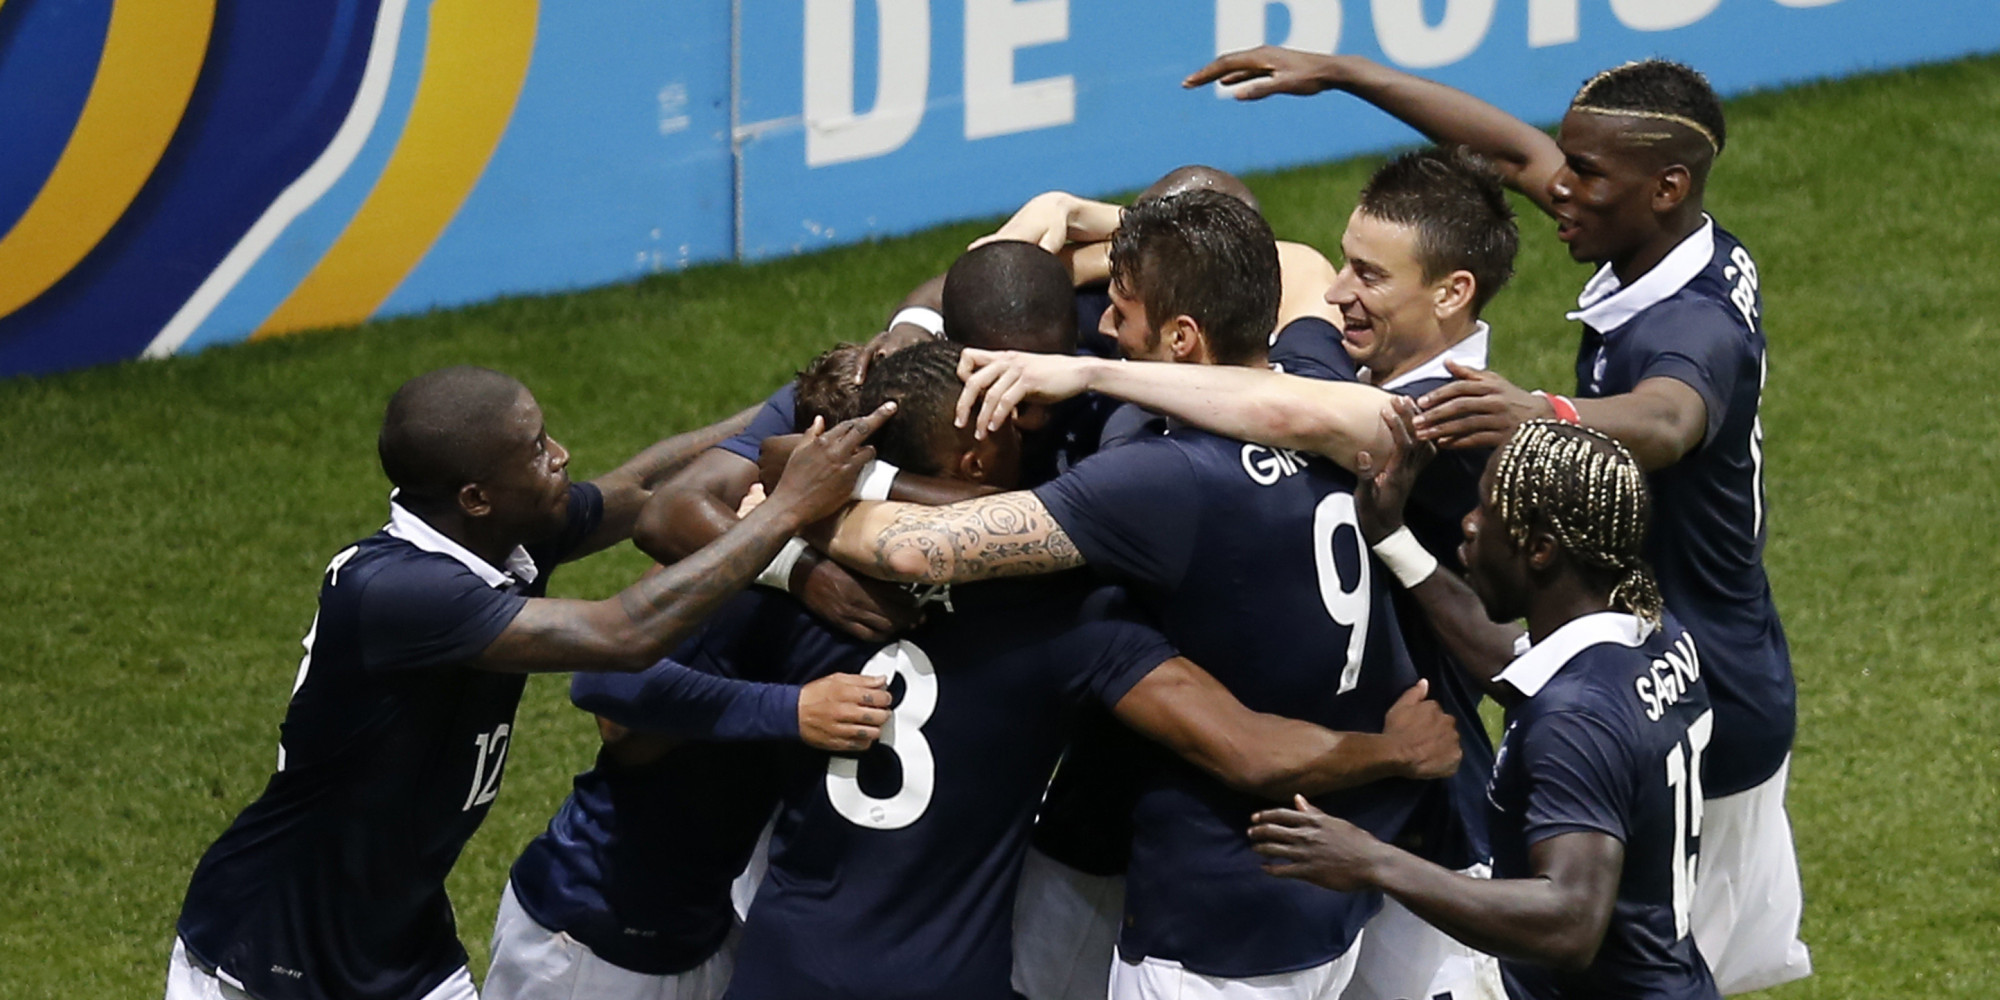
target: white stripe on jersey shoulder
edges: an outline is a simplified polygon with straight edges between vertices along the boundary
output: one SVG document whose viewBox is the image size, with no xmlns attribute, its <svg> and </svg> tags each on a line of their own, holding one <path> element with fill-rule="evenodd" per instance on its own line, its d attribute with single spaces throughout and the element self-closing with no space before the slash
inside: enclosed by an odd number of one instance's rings
<svg viewBox="0 0 2000 1000">
<path fill-rule="evenodd" d="M 1485 369 L 1488 365 L 1490 327 L 1484 320 L 1477 322 L 1472 332 L 1423 365 L 1404 374 L 1391 379 L 1379 386 L 1386 391 L 1394 391 L 1414 382 L 1433 379 L 1449 379 L 1453 377 L 1445 365 L 1449 361 L 1468 368 Z"/>
<path fill-rule="evenodd" d="M 1505 682 L 1529 698 L 1536 696 L 1556 674 L 1578 654 L 1591 647 L 1613 642 L 1629 647 L 1640 646 L 1652 632 L 1652 626 L 1634 615 L 1607 611 L 1583 616 L 1565 624 L 1522 653 L 1493 679 L 1497 682 Z"/>
<path fill-rule="evenodd" d="M 539 575 L 539 570 L 523 546 L 516 546 L 507 559 L 505 572 L 496 568 L 440 532 L 395 501 L 396 493 L 391 491 L 390 523 L 383 529 L 386 533 L 425 551 L 446 555 L 461 563 L 490 587 L 502 587 L 519 580 L 531 584 Z"/>
<path fill-rule="evenodd" d="M 1705 215 L 1703 225 L 1679 244 L 1653 268 L 1628 287 L 1622 287 L 1609 264 L 1602 266 L 1586 285 L 1578 299 L 1578 310 L 1566 314 L 1571 321 L 1579 320 L 1602 334 L 1616 330 L 1641 312 L 1680 291 L 1709 265 L 1715 254 L 1715 227 L 1712 217 Z"/>
</svg>

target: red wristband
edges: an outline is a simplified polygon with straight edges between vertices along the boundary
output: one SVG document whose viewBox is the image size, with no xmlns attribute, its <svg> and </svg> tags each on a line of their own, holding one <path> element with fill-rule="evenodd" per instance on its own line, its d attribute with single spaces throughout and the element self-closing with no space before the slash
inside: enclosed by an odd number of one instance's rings
<svg viewBox="0 0 2000 1000">
<path fill-rule="evenodd" d="M 1536 391 L 1535 395 L 1540 396 L 1546 400 L 1550 406 L 1556 419 L 1566 423 L 1577 424 L 1581 423 L 1579 414 L 1573 402 L 1565 396 Z"/>
</svg>

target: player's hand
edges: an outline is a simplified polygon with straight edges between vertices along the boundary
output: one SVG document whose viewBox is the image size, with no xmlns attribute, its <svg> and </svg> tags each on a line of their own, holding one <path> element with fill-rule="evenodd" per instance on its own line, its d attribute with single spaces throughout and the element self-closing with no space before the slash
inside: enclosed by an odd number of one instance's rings
<svg viewBox="0 0 2000 1000">
<path fill-rule="evenodd" d="M 887 688 L 887 678 L 854 674 L 831 674 L 801 687 L 798 703 L 800 739 L 813 748 L 834 752 L 855 752 L 868 749 L 880 737 L 881 727 L 889 721 L 892 697 Z"/>
<path fill-rule="evenodd" d="M 774 491 L 793 455 L 807 439 L 805 435 L 796 433 L 770 436 L 761 443 L 758 462 L 759 468 L 759 480 L 767 495 Z"/>
<path fill-rule="evenodd" d="M 751 484 L 744 497 L 739 503 L 735 513 L 738 520 L 743 519 L 760 506 L 768 497 L 766 489 L 761 482 Z"/>
<path fill-rule="evenodd" d="M 864 382 L 868 372 L 876 362 L 905 348 L 936 339 L 925 327 L 906 322 L 896 324 L 877 334 L 864 345 L 857 363 L 853 383 L 859 385 Z"/>
<path fill-rule="evenodd" d="M 1254 850 L 1266 859 L 1263 868 L 1270 875 L 1307 881 L 1335 891 L 1359 891 L 1373 887 L 1367 875 L 1379 853 L 1389 848 L 1370 834 L 1313 806 L 1302 796 L 1294 796 L 1293 808 L 1264 810 L 1253 814 L 1249 835 Z"/>
<path fill-rule="evenodd" d="M 875 449 L 865 444 L 866 439 L 894 414 L 897 405 L 891 400 L 867 415 L 842 422 L 830 430 L 823 430 L 823 420 L 816 418 L 805 439 L 786 464 L 785 471 L 764 505 L 768 508 L 778 505 L 792 517 L 795 529 L 826 518 L 848 503 L 863 467 L 875 457 Z"/>
<path fill-rule="evenodd" d="M 1449 359 L 1445 362 L 1455 381 L 1422 396 L 1418 403 L 1421 412 L 1414 419 L 1418 439 L 1445 448 L 1496 448 L 1505 443 L 1522 423 L 1532 419 L 1553 417 L 1554 411 L 1546 400 L 1516 386 L 1495 372 L 1465 367 Z"/>
<path fill-rule="evenodd" d="M 978 439 L 1003 426 L 1024 403 L 1054 403 L 1079 395 L 1088 389 L 1090 370 L 1095 359 L 1011 351 L 993 352 L 967 348 L 961 355 L 957 374 L 966 384 L 957 403 L 955 423 L 958 427 L 972 426 Z"/>
<path fill-rule="evenodd" d="M 1422 679 L 1403 694 L 1387 713 L 1382 734 L 1395 744 L 1400 776 L 1422 780 L 1443 778 L 1452 775 L 1458 768 L 1462 752 L 1455 721 L 1433 700 L 1428 699 L 1428 681 Z"/>
<path fill-rule="evenodd" d="M 1403 527 L 1404 510 L 1417 478 L 1435 455 L 1435 445 L 1417 439 L 1413 422 L 1416 412 L 1414 402 L 1396 394 L 1385 407 L 1382 417 L 1393 447 L 1379 464 L 1371 453 L 1362 450 L 1356 454 L 1357 482 L 1355 492 L 1357 519 L 1364 540 L 1371 546 Z"/>
<path fill-rule="evenodd" d="M 791 592 L 817 616 L 847 633 L 868 642 L 884 642 L 920 623 L 923 613 L 907 590 L 897 585 L 856 575 L 815 550 L 808 550 L 793 570 Z"/>
<path fill-rule="evenodd" d="M 1273 94 L 1314 95 L 1336 86 L 1344 57 L 1305 52 L 1266 45 L 1222 55 L 1183 80 L 1183 88 L 1192 88 L 1211 83 L 1221 83 L 1237 100 L 1256 100 Z"/>
<path fill-rule="evenodd" d="M 992 242 L 1012 240 L 1033 243 L 1054 254 L 1071 242 L 1072 207 L 1076 197 L 1065 192 L 1051 191 L 1033 197 L 996 231 L 971 242 L 968 251 Z"/>
</svg>

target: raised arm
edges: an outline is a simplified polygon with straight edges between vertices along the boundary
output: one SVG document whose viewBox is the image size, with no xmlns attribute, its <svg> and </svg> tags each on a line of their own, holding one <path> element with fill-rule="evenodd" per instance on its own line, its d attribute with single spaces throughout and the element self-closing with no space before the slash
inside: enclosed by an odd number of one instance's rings
<svg viewBox="0 0 2000 1000">
<path fill-rule="evenodd" d="M 1390 777 L 1441 778 L 1456 772 L 1461 752 L 1453 720 L 1425 697 L 1427 685 L 1412 687 L 1389 711 L 1382 733 L 1335 732 L 1305 721 L 1251 711 L 1208 672 L 1178 656 L 1153 669 L 1112 708 L 1125 725 L 1158 742 L 1235 789 L 1279 802 L 1294 794 L 1315 795 Z"/>
<path fill-rule="evenodd" d="M 1701 393 L 1676 377 L 1658 376 L 1641 380 L 1630 392 L 1593 399 L 1563 400 L 1573 408 L 1577 420 L 1620 441 L 1648 472 L 1672 465 L 1701 444 L 1708 426 L 1708 407 Z M 1526 420 L 1558 416 L 1549 397 L 1521 389 L 1495 372 L 1463 368 L 1447 361 L 1455 380 L 1423 396 L 1415 423 L 1420 438 L 1445 447 L 1498 447 Z"/>
<path fill-rule="evenodd" d="M 714 542 L 662 572 L 650 575 L 609 600 L 597 601 L 531 599 L 474 662 L 481 668 L 512 672 L 575 670 L 640 670 L 659 659 L 723 601 L 744 587 L 801 528 L 832 513 L 845 503 L 862 466 L 874 456 L 864 440 L 894 411 L 891 403 L 870 415 L 843 423 L 798 452 L 778 492 Z"/>
<path fill-rule="evenodd" d="M 1465 145 L 1494 162 L 1504 183 L 1531 199 L 1546 212 L 1552 210 L 1546 187 L 1564 160 L 1559 147 L 1546 133 L 1468 93 L 1386 67 L 1360 56 L 1315 54 L 1268 45 L 1221 56 L 1183 80 L 1185 88 L 1217 83 L 1233 87 L 1238 100 L 1255 100 L 1274 94 L 1312 95 L 1331 89 L 1343 90 L 1387 112 L 1436 142 Z"/>
<path fill-rule="evenodd" d="M 755 415 L 759 407 L 753 406 L 714 424 L 662 440 L 639 453 L 615 470 L 592 481 L 601 491 L 604 504 L 603 519 L 598 527 L 571 557 L 575 558 L 601 550 L 633 536 L 642 511 L 659 485 L 688 467 L 713 446 L 741 431 Z"/>
<path fill-rule="evenodd" d="M 1015 490 L 938 507 L 892 502 L 861 502 L 844 516 L 821 547 L 838 562 L 878 579 L 937 584 L 1049 573 L 1084 565 L 1080 552 L 1035 493 Z"/>
<path fill-rule="evenodd" d="M 1051 191 L 1034 197 L 993 233 L 974 241 L 969 248 L 974 248 L 989 242 L 1011 240 L 1035 243 L 1051 253 L 1057 253 L 1071 243 L 1092 243 L 1108 239 L 1119 226 L 1122 207 L 1111 203 L 1086 199 L 1061 191 Z"/>
<path fill-rule="evenodd" d="M 957 410 L 961 422 L 978 420 L 978 431 L 999 427 L 1023 401 L 1055 402 L 1090 390 L 1128 401 L 1226 437 L 1321 454 L 1352 470 L 1358 451 L 1384 449 L 1387 440 L 1379 414 L 1390 395 L 1372 386 L 1299 377 L 1260 369 L 1230 366 L 1107 361 L 1091 358 L 966 350 L 959 371 L 967 383 Z"/>
</svg>

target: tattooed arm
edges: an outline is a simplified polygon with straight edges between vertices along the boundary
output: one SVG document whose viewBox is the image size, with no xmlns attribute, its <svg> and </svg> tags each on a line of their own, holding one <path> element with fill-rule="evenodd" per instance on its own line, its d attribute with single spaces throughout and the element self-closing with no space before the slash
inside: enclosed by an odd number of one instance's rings
<svg viewBox="0 0 2000 1000">
<path fill-rule="evenodd" d="M 933 583 L 967 582 L 999 577 L 1050 573 L 1083 565 L 1081 554 L 1038 496 L 1029 491 L 1013 491 L 937 507 L 887 502 L 862 502 L 843 518 L 825 550 L 836 560 L 866 575 L 897 581 Z"/>
<path fill-rule="evenodd" d="M 711 612 L 746 586 L 788 540 L 806 525 L 823 518 L 844 504 L 863 465 L 874 457 L 874 449 L 862 443 L 894 411 L 891 404 L 870 415 L 845 422 L 798 449 L 773 496 L 715 541 L 663 571 L 644 578 L 612 598 L 600 601 L 531 599 L 474 663 L 484 669 L 507 672 L 645 669 L 685 637 Z"/>
</svg>

